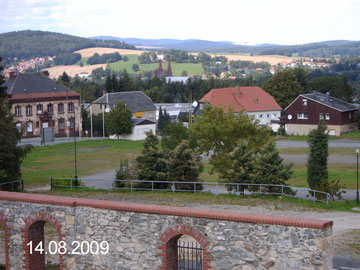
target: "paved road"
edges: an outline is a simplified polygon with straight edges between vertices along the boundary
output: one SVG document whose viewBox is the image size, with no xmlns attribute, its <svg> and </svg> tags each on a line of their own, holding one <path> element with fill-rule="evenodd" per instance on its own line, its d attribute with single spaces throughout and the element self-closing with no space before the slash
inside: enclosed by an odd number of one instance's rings
<svg viewBox="0 0 360 270">
<path fill-rule="evenodd" d="M 23 145 L 30 144 L 34 146 L 40 146 L 42 145 L 40 136 L 35 138 L 25 138 L 20 141 L 19 145 Z M 61 137 L 59 138 L 54 138 L 56 139 L 52 142 L 47 142 L 46 145 L 60 144 L 63 143 L 74 142 L 74 137 L 68 137 L 70 138 L 65 137 Z M 77 137 L 77 141 L 92 140 L 100 140 L 104 139 L 104 138 L 102 137 L 92 137 L 94 138 L 88 137 Z M 110 139 L 107 137 L 106 136 L 105 139 L 106 139 Z"/>
<path fill-rule="evenodd" d="M 329 147 L 338 147 L 359 148 L 360 150 L 360 140 L 330 140 L 329 143 Z M 279 140 L 281 141 L 276 141 L 276 144 L 278 148 L 306 148 L 308 147 L 308 143 L 305 141 L 297 141 L 283 140 Z"/>
</svg>

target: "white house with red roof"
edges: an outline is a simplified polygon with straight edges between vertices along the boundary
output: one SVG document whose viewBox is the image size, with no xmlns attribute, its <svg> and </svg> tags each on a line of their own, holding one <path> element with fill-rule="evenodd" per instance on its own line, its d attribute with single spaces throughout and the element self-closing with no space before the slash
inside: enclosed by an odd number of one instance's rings
<svg viewBox="0 0 360 270">
<path fill-rule="evenodd" d="M 243 110 L 248 114 L 259 120 L 261 125 L 265 125 L 270 126 L 274 122 L 279 121 L 281 114 L 281 108 L 272 96 L 259 87 L 233 87 L 231 88 L 221 88 L 213 89 L 200 99 L 198 105 L 195 109 L 194 114 L 196 115 L 200 115 L 205 103 L 208 103 L 212 106 L 217 107 L 219 106 L 224 108 L 226 114 L 231 106 L 235 113 L 241 112 Z"/>
</svg>

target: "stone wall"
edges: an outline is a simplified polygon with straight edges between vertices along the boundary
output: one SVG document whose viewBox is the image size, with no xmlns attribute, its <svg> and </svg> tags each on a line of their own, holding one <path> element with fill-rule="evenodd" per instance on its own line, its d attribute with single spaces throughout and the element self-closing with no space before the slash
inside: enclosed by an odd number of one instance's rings
<svg viewBox="0 0 360 270">
<path fill-rule="evenodd" d="M 58 241 L 65 241 L 71 253 L 73 241 L 105 241 L 109 242 L 110 252 L 105 255 L 75 255 L 69 254 L 59 255 L 60 269 L 113 269 L 118 270 L 175 269 L 173 262 L 177 260 L 177 253 L 171 244 L 183 234 L 194 237 L 204 250 L 204 269 L 230 270 L 240 269 L 332 269 L 332 222 L 244 213 L 142 204 L 29 194 L 0 192 L 0 221 L 7 229 L 6 252 L 8 269 L 34 269 L 30 263 L 35 260 L 29 253 L 27 244 L 31 236 L 32 225 L 47 222 L 53 225 L 58 233 Z"/>
</svg>

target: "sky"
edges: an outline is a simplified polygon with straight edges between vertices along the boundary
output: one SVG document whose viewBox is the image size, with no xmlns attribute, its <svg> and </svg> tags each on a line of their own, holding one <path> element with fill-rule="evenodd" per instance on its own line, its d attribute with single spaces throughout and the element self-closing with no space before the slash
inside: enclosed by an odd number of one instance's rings
<svg viewBox="0 0 360 270">
<path fill-rule="evenodd" d="M 83 37 L 102 36 L 149 38 L 199 39 L 217 41 L 230 41 L 241 44 L 245 43 L 254 44 L 268 43 L 288 45 L 309 43 L 330 40 L 360 40 L 360 0 L 223 0 L 219 1 L 187 0 L 176 1 L 168 0 L 49 0 L 0 0 L 0 33 L 23 30 L 41 30 L 74 35 Z"/>
</svg>

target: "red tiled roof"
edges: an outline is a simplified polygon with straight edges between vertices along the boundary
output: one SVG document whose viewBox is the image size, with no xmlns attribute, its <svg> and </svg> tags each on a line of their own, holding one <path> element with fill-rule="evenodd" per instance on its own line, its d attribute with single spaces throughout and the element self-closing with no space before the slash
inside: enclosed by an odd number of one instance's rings
<svg viewBox="0 0 360 270">
<path fill-rule="evenodd" d="M 209 102 L 213 106 L 222 106 L 227 113 L 229 106 L 233 107 L 234 112 L 240 112 L 243 107 L 246 112 L 265 111 L 274 111 L 281 110 L 281 108 L 272 96 L 263 90 L 259 87 L 235 87 L 231 88 L 221 88 L 213 89 L 202 98 L 199 102 Z"/>
</svg>

